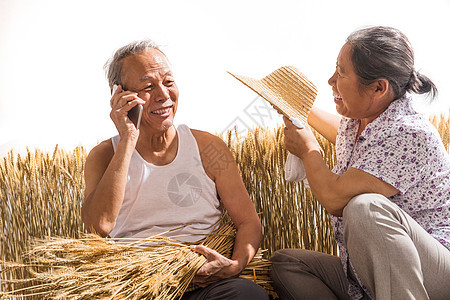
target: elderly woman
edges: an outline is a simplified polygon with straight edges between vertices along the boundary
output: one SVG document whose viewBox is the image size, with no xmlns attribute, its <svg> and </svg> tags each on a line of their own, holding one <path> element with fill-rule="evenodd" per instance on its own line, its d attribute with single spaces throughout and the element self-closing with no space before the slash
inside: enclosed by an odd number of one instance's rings
<svg viewBox="0 0 450 300">
<path fill-rule="evenodd" d="M 437 91 L 432 81 L 415 70 L 413 51 L 407 37 L 396 29 L 384 27 L 372 27 L 357 31 L 350 35 L 338 55 L 335 73 L 329 80 L 333 93 L 337 111 L 341 118 L 313 109 L 308 119 L 309 124 L 336 145 L 337 164 L 331 172 L 322 158 L 319 146 L 310 129 L 298 129 L 285 117 L 285 143 L 288 150 L 302 159 L 312 192 L 330 214 L 341 258 L 321 253 L 298 249 L 286 249 L 277 251 L 273 256 L 272 276 L 276 290 L 281 299 L 450 299 L 450 159 L 437 132 L 425 117 L 415 112 L 411 105 L 411 94 L 430 94 L 434 97 Z"/>
</svg>

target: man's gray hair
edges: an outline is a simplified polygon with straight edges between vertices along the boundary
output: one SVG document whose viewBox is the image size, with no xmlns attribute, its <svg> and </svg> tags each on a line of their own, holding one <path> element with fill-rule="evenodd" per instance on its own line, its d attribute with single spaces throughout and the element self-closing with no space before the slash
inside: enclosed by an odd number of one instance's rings
<svg viewBox="0 0 450 300">
<path fill-rule="evenodd" d="M 105 63 L 104 67 L 110 88 L 115 84 L 122 84 L 121 80 L 123 59 L 129 56 L 145 52 L 149 49 L 155 49 L 159 51 L 164 54 L 156 43 L 152 40 L 148 39 L 143 40 L 135 41 L 124 46 L 117 50 L 113 56 Z"/>
</svg>

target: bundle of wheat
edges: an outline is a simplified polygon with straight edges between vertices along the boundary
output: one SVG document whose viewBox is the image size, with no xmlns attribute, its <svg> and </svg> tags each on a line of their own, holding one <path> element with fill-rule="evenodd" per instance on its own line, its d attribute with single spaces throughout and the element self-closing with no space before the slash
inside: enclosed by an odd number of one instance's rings
<svg viewBox="0 0 450 300">
<path fill-rule="evenodd" d="M 173 299 L 181 297 L 188 287 L 196 272 L 206 260 L 204 256 L 192 251 L 188 245 L 180 243 L 161 234 L 131 242 L 125 239 L 105 239 L 95 235 L 88 235 L 81 239 L 53 238 L 37 241 L 28 253 L 26 258 L 27 262 L 22 264 L 2 262 L 4 270 L 27 269 L 31 276 L 25 280 L 12 280 L 8 282 L 14 286 L 13 291 L 0 293 L 0 298 L 4 299 L 19 295 L 26 297 L 35 297 L 50 299 Z M 214 233 L 210 234 L 202 243 L 227 257 L 231 256 L 235 233 L 231 222 L 227 222 Z M 254 279 L 256 283 L 260 284 L 271 293 L 271 288 L 268 275 L 269 263 L 262 259 L 260 252 L 243 273 L 243 277 Z"/>
</svg>

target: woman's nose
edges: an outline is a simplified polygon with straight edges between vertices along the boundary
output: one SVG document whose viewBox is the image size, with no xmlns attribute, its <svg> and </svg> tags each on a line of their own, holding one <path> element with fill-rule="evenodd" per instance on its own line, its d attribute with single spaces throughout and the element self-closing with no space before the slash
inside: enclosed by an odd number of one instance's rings
<svg viewBox="0 0 450 300">
<path fill-rule="evenodd" d="M 334 86 L 336 81 L 336 70 L 333 75 L 329 78 L 328 83 L 330 86 Z"/>
</svg>

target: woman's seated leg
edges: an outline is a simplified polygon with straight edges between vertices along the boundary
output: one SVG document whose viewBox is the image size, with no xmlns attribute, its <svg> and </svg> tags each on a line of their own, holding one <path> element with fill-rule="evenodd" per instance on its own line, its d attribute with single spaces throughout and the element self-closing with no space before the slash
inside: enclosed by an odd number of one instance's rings
<svg viewBox="0 0 450 300">
<path fill-rule="evenodd" d="M 347 205 L 343 212 L 344 228 L 344 237 L 351 261 L 356 273 L 366 287 L 379 299 L 441 299 L 450 299 L 450 286 L 447 281 L 450 276 L 450 251 L 441 244 L 428 233 L 404 211 L 384 196 L 377 194 L 363 194 L 352 199 Z"/>
</svg>

